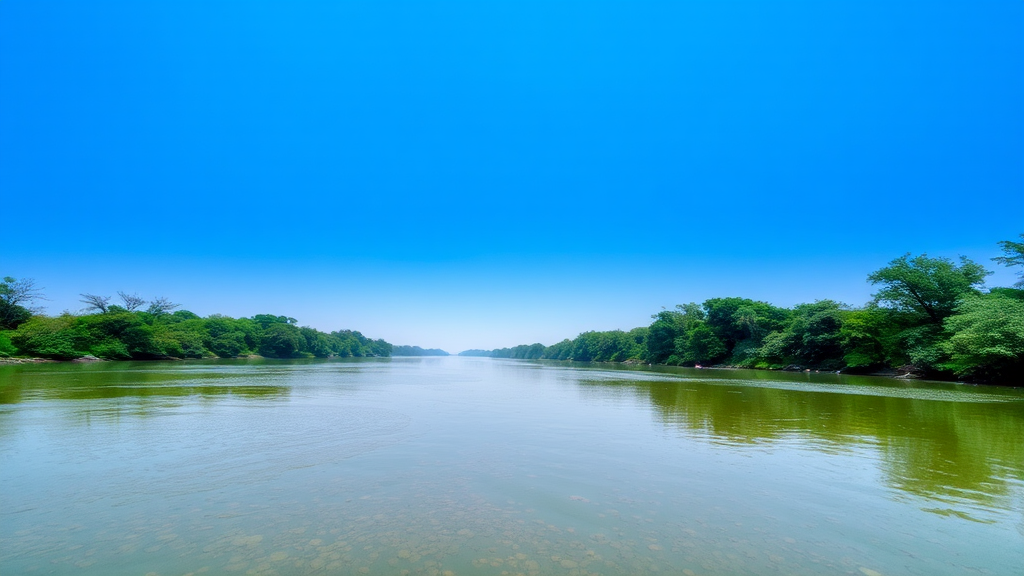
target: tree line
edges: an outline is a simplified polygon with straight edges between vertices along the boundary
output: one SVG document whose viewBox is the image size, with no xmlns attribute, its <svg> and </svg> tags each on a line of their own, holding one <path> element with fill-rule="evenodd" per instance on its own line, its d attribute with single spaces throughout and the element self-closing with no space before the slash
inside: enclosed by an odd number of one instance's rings
<svg viewBox="0 0 1024 576">
<path fill-rule="evenodd" d="M 165 298 L 156 298 L 149 302 L 134 294 L 119 292 L 120 303 L 112 304 L 110 297 L 87 294 L 81 295 L 86 308 L 81 314 L 64 313 L 58 316 L 46 316 L 30 304 L 45 298 L 33 280 L 5 277 L 0 283 L 0 356 L 27 356 L 62 360 L 78 358 L 88 355 L 111 360 L 221 357 L 228 358 L 257 355 L 274 358 L 391 356 L 392 345 L 386 341 L 369 339 L 357 331 L 345 330 L 325 333 L 309 327 L 298 327 L 295 318 L 261 313 L 250 318 L 236 318 L 215 314 L 204 318 L 187 310 L 175 310 L 180 307 Z"/>
<path fill-rule="evenodd" d="M 687 366 L 724 365 L 751 368 L 869 372 L 896 368 L 922 376 L 1008 384 L 1024 383 L 1024 277 L 1013 286 L 984 289 L 984 279 L 992 272 L 963 256 L 958 261 L 905 254 L 869 275 L 867 280 L 878 288 L 869 304 L 856 308 L 828 299 L 787 308 L 740 297 L 711 298 L 701 303 L 684 304 L 653 314 L 651 325 L 627 331 L 591 331 L 549 346 L 537 343 L 487 351 L 470 349 L 461 355 L 503 358 L 647 363 Z M 1004 255 L 992 259 L 1006 266 L 1024 266 L 1024 242 L 1004 241 L 999 243 Z"/>
<path fill-rule="evenodd" d="M 394 345 L 392 351 L 392 356 L 449 356 L 449 353 L 440 349 L 425 349 L 418 346 L 400 345 Z"/>
</svg>

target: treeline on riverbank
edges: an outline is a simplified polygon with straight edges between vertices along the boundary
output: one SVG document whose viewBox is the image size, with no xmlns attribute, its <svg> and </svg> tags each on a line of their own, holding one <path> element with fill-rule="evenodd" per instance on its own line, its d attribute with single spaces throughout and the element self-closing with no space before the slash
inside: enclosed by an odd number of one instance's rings
<svg viewBox="0 0 1024 576">
<path fill-rule="evenodd" d="M 418 346 L 396 345 L 392 349 L 392 356 L 449 356 L 449 353 L 440 349 L 425 349 Z"/>
<path fill-rule="evenodd" d="M 111 305 L 108 298 L 83 294 L 83 300 L 90 308 L 83 314 L 64 313 L 58 316 L 47 316 L 22 305 L 43 297 L 32 281 L 6 277 L 0 284 L 0 357 L 24 356 L 63 360 L 74 359 L 89 355 L 109 360 L 261 356 L 275 358 L 391 356 L 392 345 L 385 341 L 369 339 L 357 331 L 345 330 L 327 333 L 308 327 L 298 327 L 295 318 L 263 314 L 247 318 L 234 318 L 215 314 L 204 318 L 186 310 L 173 310 L 178 307 L 162 298 L 155 299 L 145 311 L 140 308 L 147 303 L 136 295 L 121 294 L 123 305 Z"/>
<path fill-rule="evenodd" d="M 740 297 L 713 298 L 700 303 L 685 304 L 654 314 L 651 325 L 627 331 L 591 331 L 549 346 L 537 343 L 487 351 L 469 350 L 459 355 L 503 358 L 645 363 L 687 366 L 730 366 L 750 368 L 839 370 L 867 373 L 889 370 L 920 377 L 1009 384 L 1024 382 L 1024 278 L 1013 286 L 983 290 L 984 278 L 991 273 L 982 266 L 962 256 L 958 262 L 943 258 L 911 257 L 908 253 L 868 276 L 868 281 L 879 288 L 868 305 L 858 308 L 827 299 L 788 308 Z M 1005 255 L 993 259 L 1007 266 L 1024 265 L 1024 243 L 1000 241 Z"/>
</svg>

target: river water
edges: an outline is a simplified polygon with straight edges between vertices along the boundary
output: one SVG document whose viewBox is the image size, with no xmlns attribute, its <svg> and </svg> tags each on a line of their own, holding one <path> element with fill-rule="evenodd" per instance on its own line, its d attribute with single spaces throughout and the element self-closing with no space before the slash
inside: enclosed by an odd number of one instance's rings
<svg viewBox="0 0 1024 576">
<path fill-rule="evenodd" d="M 587 574 L 847 574 L 862 575 L 1024 574 L 1024 390 L 824 374 L 646 368 L 451 357 L 304 361 L 257 360 L 0 366 L 0 573 L 105 575 L 266 574 L 582 575 Z"/>
</svg>

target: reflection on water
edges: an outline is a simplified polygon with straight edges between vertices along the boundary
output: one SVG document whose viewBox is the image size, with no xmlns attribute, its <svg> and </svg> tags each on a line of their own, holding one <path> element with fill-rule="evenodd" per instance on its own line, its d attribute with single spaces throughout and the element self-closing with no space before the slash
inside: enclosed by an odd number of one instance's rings
<svg viewBox="0 0 1024 576">
<path fill-rule="evenodd" d="M 897 574 L 1014 573 L 1024 560 L 1024 391 L 828 375 L 672 369 L 624 370 L 619 367 L 452 358 L 343 361 L 229 361 L 0 367 L 0 573 L 147 574 L 529 574 Z"/>
<path fill-rule="evenodd" d="M 260 397 L 287 394 L 289 388 L 273 383 L 274 373 L 249 374 L 236 370 L 217 369 L 213 366 L 169 365 L 165 363 L 127 363 L 76 364 L 58 363 L 0 366 L 0 404 L 15 404 L 35 400 L 86 400 L 91 399 L 206 396 L 230 395 Z"/>
<path fill-rule="evenodd" d="M 946 384 L 931 386 L 917 384 L 880 387 L 885 395 L 868 395 L 855 384 L 814 390 L 752 386 L 737 381 L 737 385 L 703 385 L 698 380 L 693 383 L 587 379 L 583 386 L 623 389 L 650 401 L 661 421 L 712 441 L 732 443 L 760 443 L 783 442 L 795 437 L 805 442 L 814 441 L 820 450 L 842 449 L 865 443 L 878 447 L 883 456 L 885 480 L 894 488 L 943 502 L 948 499 L 1007 504 L 1024 478 L 1024 406 L 1018 392 L 993 389 L 965 389 Z"/>
</svg>

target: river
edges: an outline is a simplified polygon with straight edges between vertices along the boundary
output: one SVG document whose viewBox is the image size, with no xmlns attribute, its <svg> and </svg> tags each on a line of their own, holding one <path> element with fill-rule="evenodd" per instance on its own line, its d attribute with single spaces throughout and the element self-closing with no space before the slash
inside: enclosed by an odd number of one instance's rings
<svg viewBox="0 0 1024 576">
<path fill-rule="evenodd" d="M 980 573 L 1007 575 L 1024 573 L 1024 390 L 827 374 L 649 368 L 450 357 L 334 360 L 241 360 L 0 366 L 0 574 L 146 575 L 219 574 L 391 574 L 458 575 L 780 574 L 928 575 Z"/>
</svg>

